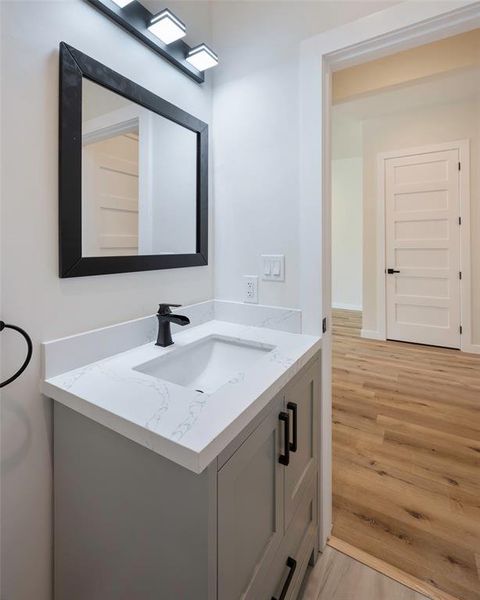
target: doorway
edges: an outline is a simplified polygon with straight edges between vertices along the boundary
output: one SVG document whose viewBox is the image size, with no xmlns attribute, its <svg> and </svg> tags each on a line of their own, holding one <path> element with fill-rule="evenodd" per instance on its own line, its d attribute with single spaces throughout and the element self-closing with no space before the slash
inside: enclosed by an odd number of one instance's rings
<svg viewBox="0 0 480 600">
<path fill-rule="evenodd" d="M 470 272 L 463 273 L 462 259 L 470 260 L 470 246 L 464 248 L 463 231 L 470 232 L 468 184 L 471 143 L 475 160 L 479 140 L 476 128 L 480 114 L 480 65 L 408 79 L 413 56 L 409 52 L 402 83 L 381 85 L 379 76 L 369 92 L 356 93 L 370 67 L 369 63 L 333 75 L 332 142 L 332 196 L 333 398 L 333 545 L 346 544 L 355 557 L 358 550 L 411 577 L 410 585 L 431 585 L 462 600 L 475 600 L 480 592 L 474 547 L 480 544 L 480 512 L 474 499 L 478 492 L 474 472 L 466 467 L 480 449 L 480 423 L 475 416 L 475 396 L 480 394 L 480 356 L 461 354 L 462 291 L 471 296 Z M 362 281 L 355 293 L 362 298 L 357 307 L 348 303 L 355 280 L 350 272 L 354 263 Z M 380 60 L 382 67 L 401 68 L 402 58 L 394 55 Z M 453 498 L 461 503 L 464 522 L 449 508 Z M 472 178 L 472 208 L 477 211 L 477 180 Z M 469 449 L 462 457 L 456 452 L 463 443 Z M 354 164 L 361 164 L 361 176 L 356 176 Z M 419 62 L 426 48 L 417 48 Z"/>
<path fill-rule="evenodd" d="M 445 495 L 439 502 L 428 503 L 429 492 L 422 488 L 422 479 L 430 470 L 427 464 L 421 476 L 417 470 L 417 465 L 412 464 L 412 450 L 420 439 L 425 441 L 425 429 L 431 429 L 432 439 L 419 450 L 427 455 L 434 456 L 447 450 L 448 443 L 453 441 L 448 435 L 448 426 L 457 427 L 455 435 L 461 433 L 460 423 L 465 416 L 463 432 L 471 450 L 477 447 L 478 438 L 476 428 L 468 429 L 473 417 L 462 412 L 468 405 L 456 406 L 459 411 L 454 418 L 451 412 L 453 399 L 460 399 L 462 392 L 469 394 L 469 385 L 473 385 L 477 394 L 478 381 L 473 382 L 479 369 L 478 357 L 464 356 L 469 364 L 456 364 L 456 373 L 446 373 L 445 366 L 452 362 L 451 349 L 414 349 L 419 353 L 407 355 L 396 350 L 408 346 L 394 342 L 387 342 L 385 347 L 376 340 L 366 340 L 367 357 L 347 346 L 350 341 L 344 340 L 344 347 L 349 360 L 355 362 L 353 366 L 344 364 L 336 369 L 343 379 L 344 406 L 338 406 L 333 419 L 334 428 L 339 421 L 339 415 L 343 415 L 343 421 L 350 420 L 350 424 L 343 423 L 344 427 L 357 430 L 358 438 L 348 435 L 348 428 L 345 432 L 345 447 L 356 455 L 365 469 L 370 469 L 368 475 L 357 465 L 351 468 L 348 481 L 344 481 L 344 490 L 356 491 L 356 500 L 363 505 L 359 510 L 350 511 L 354 516 L 347 525 L 346 530 L 358 533 L 362 527 L 366 538 L 373 539 L 370 528 L 376 526 L 381 534 L 381 551 L 376 553 L 385 559 L 389 552 L 397 553 L 409 548 L 422 549 L 417 553 L 412 553 L 402 567 L 403 572 L 413 574 L 411 580 L 423 581 L 424 585 L 436 587 L 439 577 L 441 589 L 450 589 L 451 595 L 455 586 L 447 586 L 457 577 L 456 597 L 477 598 L 479 582 L 473 550 L 461 549 L 447 532 L 457 532 L 459 528 L 443 522 L 436 534 L 432 533 L 433 524 L 439 514 L 451 519 L 452 515 L 447 507 L 455 493 Z M 404 471 L 391 465 L 386 469 L 380 460 L 370 457 L 365 449 L 378 443 L 380 451 L 385 440 L 392 445 L 405 444 L 405 453 L 397 467 L 402 463 L 408 468 Z M 331 92 L 328 66 L 325 70 L 323 131 L 327 139 L 324 149 L 328 159 L 330 150 L 328 117 L 329 109 L 325 107 Z M 388 491 L 385 506 L 398 506 L 391 521 L 379 510 L 378 499 L 371 493 L 375 486 Z M 330 279 L 329 272 L 331 263 L 330 254 L 329 232 L 324 230 L 324 237 L 322 246 L 324 271 L 323 280 Z M 460 558 L 450 555 L 446 560 L 444 551 L 439 553 L 437 565 L 428 552 L 428 547 L 438 549 L 442 547 L 442 542 L 446 542 L 443 550 L 458 549 L 463 557 L 463 569 L 459 567 Z M 318 181 L 305 174 L 304 179 L 312 190 L 319 182 L 322 186 L 324 198 L 330 194 L 330 176 L 324 171 L 322 180 Z M 408 505 L 412 499 L 412 481 L 404 480 L 413 475 L 418 476 L 421 500 L 418 510 Z M 324 383 L 328 385 L 330 374 L 330 366 L 328 362 L 330 338 L 325 337 L 325 376 Z M 331 34 L 328 40 L 325 35 L 323 56 L 343 48 L 340 44 L 334 46 Z M 326 284 L 323 290 L 324 314 L 330 315 L 330 286 Z M 367 408 L 354 398 L 347 399 L 352 389 L 357 389 L 358 393 L 373 403 Z M 413 523 L 413 532 L 416 526 L 426 534 L 424 541 L 409 535 L 408 528 Z M 327 200 L 323 207 L 323 222 L 326 229 L 330 223 L 330 206 Z M 313 143 L 302 150 L 305 154 L 312 149 L 312 159 L 308 164 L 317 159 L 319 149 Z M 477 527 L 473 522 L 470 529 L 472 546 L 480 539 Z M 401 404 L 405 421 L 399 418 L 398 406 L 393 406 L 397 391 L 401 395 L 396 400 Z M 424 418 L 438 416 L 446 410 L 445 414 L 436 421 L 431 428 Z M 433 393 L 443 406 L 433 406 L 426 395 Z M 358 320 L 343 328 L 359 331 Z M 354 473 L 360 473 L 361 485 L 355 489 Z M 394 478 L 403 483 L 399 488 L 394 485 L 388 489 L 388 485 Z M 459 481 L 452 477 L 448 485 L 453 486 Z M 381 292 L 373 285 L 373 294 L 379 296 Z M 383 272 L 383 295 L 385 299 L 385 273 Z M 368 375 L 374 379 L 366 382 L 362 377 Z M 374 323 L 373 331 L 379 331 L 378 323 Z M 375 233 L 370 240 L 375 246 L 376 240 Z M 414 416 L 414 403 L 420 412 Z M 370 37 L 366 36 L 357 43 L 368 41 Z M 383 386 L 378 384 L 378 376 L 383 380 Z M 447 390 L 448 381 L 455 386 Z M 462 370 L 467 379 L 458 376 Z M 464 460 L 459 458 L 456 464 L 461 465 Z M 342 41 L 346 47 L 346 33 Z M 308 110 L 304 122 L 311 114 Z M 444 448 L 440 452 L 437 442 Z M 456 563 L 452 570 L 447 566 Z M 476 509 L 469 505 L 468 511 Z M 433 513 L 426 510 L 429 505 Z M 365 46 L 358 51 L 365 52 Z M 344 52 L 340 62 L 348 52 Z M 454 356 L 462 356 L 455 351 Z M 405 385 L 401 390 L 400 382 Z M 377 195 L 372 195 L 375 202 Z M 335 335 L 335 318 L 333 323 Z M 303 137 L 308 138 L 306 131 Z M 380 404 L 383 410 L 378 410 Z"/>
</svg>

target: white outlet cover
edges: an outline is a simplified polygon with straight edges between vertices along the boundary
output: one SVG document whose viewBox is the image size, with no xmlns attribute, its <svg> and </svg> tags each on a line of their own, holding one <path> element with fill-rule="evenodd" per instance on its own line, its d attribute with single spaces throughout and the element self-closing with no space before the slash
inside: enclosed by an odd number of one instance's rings
<svg viewBox="0 0 480 600">
<path fill-rule="evenodd" d="M 244 302 L 249 303 L 258 303 L 258 276 L 252 276 L 244 275 L 244 285 L 243 298 Z"/>
<path fill-rule="evenodd" d="M 262 280 L 269 281 L 278 281 L 282 282 L 285 281 L 285 255 L 261 255 L 262 263 Z"/>
</svg>

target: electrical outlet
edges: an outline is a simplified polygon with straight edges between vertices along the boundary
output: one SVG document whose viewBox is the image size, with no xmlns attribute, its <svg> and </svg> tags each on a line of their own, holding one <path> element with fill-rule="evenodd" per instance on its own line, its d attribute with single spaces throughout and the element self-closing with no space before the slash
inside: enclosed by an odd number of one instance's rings
<svg viewBox="0 0 480 600">
<path fill-rule="evenodd" d="M 249 303 L 258 303 L 258 276 L 244 276 L 244 302 Z"/>
</svg>

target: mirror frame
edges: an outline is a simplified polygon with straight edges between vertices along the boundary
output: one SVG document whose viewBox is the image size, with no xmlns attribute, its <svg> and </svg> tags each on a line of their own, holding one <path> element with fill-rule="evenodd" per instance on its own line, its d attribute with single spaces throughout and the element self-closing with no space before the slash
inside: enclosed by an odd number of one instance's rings
<svg viewBox="0 0 480 600">
<path fill-rule="evenodd" d="M 60 42 L 59 140 L 59 274 L 61 278 L 199 266 L 208 265 L 208 125 L 200 120 L 65 43 Z M 189 254 L 174 254 L 86 257 L 82 256 L 82 81 L 84 77 L 196 133 L 197 140 L 196 225 L 196 252 Z"/>
</svg>

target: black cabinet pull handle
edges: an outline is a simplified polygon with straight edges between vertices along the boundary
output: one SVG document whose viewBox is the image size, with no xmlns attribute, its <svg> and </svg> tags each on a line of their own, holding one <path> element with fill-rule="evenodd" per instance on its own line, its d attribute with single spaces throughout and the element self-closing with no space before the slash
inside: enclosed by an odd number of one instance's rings
<svg viewBox="0 0 480 600">
<path fill-rule="evenodd" d="M 297 411 L 298 407 L 295 402 L 287 402 L 287 409 L 292 411 L 293 431 L 293 438 L 289 445 L 290 452 L 297 452 Z"/>
<path fill-rule="evenodd" d="M 391 274 L 400 273 L 400 270 L 397 270 L 392 268 L 388 268 L 387 270 L 387 274 Z"/>
<path fill-rule="evenodd" d="M 287 467 L 289 465 L 290 457 L 290 447 L 289 440 L 290 422 L 289 413 L 282 411 L 279 415 L 279 420 L 284 422 L 284 442 L 285 452 L 284 454 L 280 454 L 279 458 L 279 462 Z"/>
<path fill-rule="evenodd" d="M 297 561 L 289 556 L 286 561 L 286 565 L 289 569 L 289 573 L 286 580 L 282 590 L 281 594 L 278 599 L 279 600 L 284 600 L 286 596 L 294 574 L 297 566 Z M 277 600 L 276 598 L 272 596 L 272 600 Z"/>
</svg>

